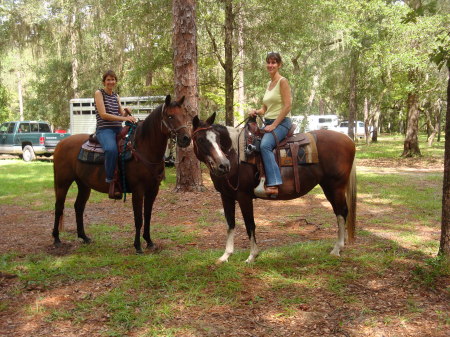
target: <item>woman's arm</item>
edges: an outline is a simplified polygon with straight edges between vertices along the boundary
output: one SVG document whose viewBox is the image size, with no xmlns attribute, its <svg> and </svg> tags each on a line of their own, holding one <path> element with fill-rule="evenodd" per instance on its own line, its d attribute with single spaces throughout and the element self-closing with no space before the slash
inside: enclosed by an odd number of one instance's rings
<svg viewBox="0 0 450 337">
<path fill-rule="evenodd" d="M 249 114 L 249 116 L 254 117 L 258 116 L 257 115 L 261 116 L 265 116 L 264 115 L 267 110 L 267 107 L 263 104 L 261 108 L 260 109 L 256 109 L 252 110 Z"/>
<path fill-rule="evenodd" d="M 119 116 L 108 114 L 106 111 L 103 96 L 100 90 L 97 90 L 94 96 L 95 102 L 100 118 L 110 121 L 126 121 L 135 122 L 135 118 L 131 116 L 123 117 L 125 116 Z M 119 110 L 122 114 L 123 109 L 121 112 L 121 108 L 119 105 Z"/>
<path fill-rule="evenodd" d="M 277 117 L 274 122 L 270 125 L 266 126 L 264 130 L 268 132 L 272 131 L 281 123 L 291 110 L 292 102 L 291 90 L 287 79 L 286 78 L 282 78 L 280 84 L 280 92 L 283 105 L 282 109 Z"/>
</svg>

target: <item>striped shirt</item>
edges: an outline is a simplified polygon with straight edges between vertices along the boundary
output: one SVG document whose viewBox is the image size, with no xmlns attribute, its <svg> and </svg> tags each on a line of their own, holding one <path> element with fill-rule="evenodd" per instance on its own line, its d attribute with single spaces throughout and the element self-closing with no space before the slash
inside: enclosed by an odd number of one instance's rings
<svg viewBox="0 0 450 337">
<path fill-rule="evenodd" d="M 110 95 L 105 92 L 104 89 L 100 89 L 101 93 L 102 93 L 105 107 L 106 113 L 118 116 L 121 116 L 120 111 L 119 113 L 118 95 L 114 92 Z M 111 121 L 102 119 L 99 114 L 96 106 L 95 106 L 97 125 L 97 129 L 103 128 L 116 127 L 122 127 L 122 121 Z"/>
</svg>

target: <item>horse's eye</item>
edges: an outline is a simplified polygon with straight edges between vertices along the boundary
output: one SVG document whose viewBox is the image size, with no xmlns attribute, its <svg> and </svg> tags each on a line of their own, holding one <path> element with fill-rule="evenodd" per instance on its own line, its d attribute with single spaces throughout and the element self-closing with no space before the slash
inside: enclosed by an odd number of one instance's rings
<svg viewBox="0 0 450 337">
<path fill-rule="evenodd" d="M 170 115 L 169 114 L 168 119 L 173 119 L 174 117 Z"/>
</svg>

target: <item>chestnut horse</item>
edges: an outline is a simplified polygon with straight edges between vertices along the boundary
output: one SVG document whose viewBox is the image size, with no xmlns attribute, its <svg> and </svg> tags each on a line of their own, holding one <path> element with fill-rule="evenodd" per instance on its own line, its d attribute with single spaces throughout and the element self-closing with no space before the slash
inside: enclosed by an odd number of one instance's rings
<svg viewBox="0 0 450 337">
<path fill-rule="evenodd" d="M 250 254 L 246 262 L 253 262 L 258 255 L 259 251 L 256 243 L 254 213 L 253 209 L 254 189 L 258 184 L 257 169 L 255 165 L 240 162 L 237 148 L 239 133 L 237 129 L 214 124 L 215 113 L 204 122 L 199 120 L 197 116 L 193 118 L 193 130 L 192 137 L 195 153 L 198 159 L 206 164 L 210 172 L 211 178 L 217 191 L 220 192 L 226 220 L 228 225 L 228 233 L 225 252 L 216 262 L 220 263 L 226 261 L 234 251 L 235 207 L 235 200 L 239 204 L 245 223 L 247 233 L 250 240 Z M 311 131 L 317 138 L 317 148 L 319 163 L 298 166 L 300 181 L 300 192 L 296 193 L 294 186 L 287 186 L 293 184 L 293 168 L 283 169 L 282 174 L 284 184 L 279 186 L 279 192 L 277 200 L 289 200 L 297 198 L 306 194 L 319 183 L 332 206 L 337 219 L 338 231 L 338 239 L 330 254 L 339 256 L 346 240 L 353 241 L 355 233 L 356 193 L 356 173 L 354 161 L 355 151 L 355 146 L 352 140 L 347 136 L 334 131 L 325 130 Z"/>
<path fill-rule="evenodd" d="M 164 104 L 157 107 L 145 120 L 138 123 L 135 132 L 134 159 L 126 163 L 126 169 L 127 189 L 131 192 L 135 226 L 135 235 L 134 246 L 137 253 L 142 253 L 140 234 L 143 221 L 142 210 L 144 206 L 144 227 L 143 236 L 149 249 L 154 246 L 150 236 L 150 223 L 153 204 L 158 193 L 160 183 L 164 175 L 164 155 L 169 137 L 176 137 L 177 143 L 180 147 L 187 147 L 191 141 L 189 129 L 187 125 L 187 116 L 182 106 L 185 97 L 173 102 L 168 94 Z M 54 153 L 54 185 L 56 197 L 53 236 L 56 247 L 60 245 L 59 231 L 63 218 L 64 205 L 68 189 L 75 180 L 78 187 L 78 194 L 74 205 L 76 214 L 77 234 L 86 244 L 92 240 L 84 232 L 83 215 L 85 207 L 90 195 L 91 189 L 104 193 L 108 193 L 109 184 L 105 183 L 105 174 L 104 165 L 82 163 L 77 158 L 81 146 L 88 138 L 89 134 L 78 134 L 69 137 L 60 142 L 57 146 Z"/>
</svg>

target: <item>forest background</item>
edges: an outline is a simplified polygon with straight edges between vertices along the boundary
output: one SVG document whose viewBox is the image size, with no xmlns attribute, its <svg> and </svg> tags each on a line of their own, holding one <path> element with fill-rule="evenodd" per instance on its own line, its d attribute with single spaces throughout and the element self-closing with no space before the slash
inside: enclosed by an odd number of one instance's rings
<svg viewBox="0 0 450 337">
<path fill-rule="evenodd" d="M 264 65 L 266 52 L 279 51 L 284 59 L 282 74 L 289 79 L 293 93 L 293 115 L 336 114 L 346 120 L 351 110 L 355 111 L 355 120 L 366 120 L 383 132 L 406 132 L 409 114 L 418 114 L 418 129 L 427 131 L 431 142 L 445 124 L 447 70 L 436 66 L 436 52 L 449 46 L 450 16 L 450 1 L 326 0 L 291 0 L 282 2 L 273 0 L 198 0 L 196 16 L 197 27 L 199 114 L 203 118 L 216 111 L 220 119 L 230 124 L 241 121 L 245 110 L 259 106 L 268 79 Z M 119 77 L 118 93 L 122 96 L 165 95 L 174 92 L 172 32 L 172 2 L 167 0 L 96 0 L 1 0 L 0 6 L 0 121 L 23 119 L 47 119 L 54 127 L 69 128 L 69 100 L 78 97 L 92 97 L 95 90 L 101 86 L 101 74 L 108 69 L 114 69 Z M 232 114 L 226 112 L 226 92 L 232 85 Z"/>
</svg>

